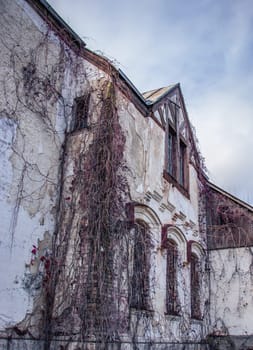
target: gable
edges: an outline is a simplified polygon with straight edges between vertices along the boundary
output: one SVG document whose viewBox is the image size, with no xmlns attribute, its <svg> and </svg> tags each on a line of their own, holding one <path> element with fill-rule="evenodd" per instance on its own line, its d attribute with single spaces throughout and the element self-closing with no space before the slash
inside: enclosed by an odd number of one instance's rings
<svg viewBox="0 0 253 350">
<path fill-rule="evenodd" d="M 194 165 L 196 169 L 201 170 L 201 163 L 195 137 L 193 134 L 191 126 L 185 106 L 184 99 L 181 91 L 180 84 L 174 84 L 167 87 L 149 91 L 142 94 L 146 101 L 147 104 L 151 110 L 151 117 L 166 131 L 169 126 L 180 134 L 180 137 L 187 146 L 189 146 L 190 151 L 189 154 L 189 161 Z"/>
<path fill-rule="evenodd" d="M 247 247 L 253 245 L 253 208 L 249 205 L 209 182 L 208 181 L 206 192 L 207 229 L 207 241 L 209 250 L 217 249 L 232 248 Z"/>
</svg>

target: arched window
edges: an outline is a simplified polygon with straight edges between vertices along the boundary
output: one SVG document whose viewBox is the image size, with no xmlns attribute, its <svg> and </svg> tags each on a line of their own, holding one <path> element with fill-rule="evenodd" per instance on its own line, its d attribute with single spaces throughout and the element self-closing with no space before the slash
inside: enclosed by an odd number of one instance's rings
<svg viewBox="0 0 253 350">
<path fill-rule="evenodd" d="M 173 315 L 178 315 L 179 313 L 179 301 L 177 283 L 177 276 L 178 254 L 178 247 L 176 243 L 172 240 L 168 240 L 167 243 L 167 260 L 166 283 L 166 301 L 167 313 Z"/>
<path fill-rule="evenodd" d="M 131 286 L 131 295 L 130 306 L 140 310 L 145 310 L 149 309 L 149 288 L 150 258 L 150 236 L 148 230 L 148 226 L 144 223 L 138 220 L 135 225 L 135 229 L 133 247 L 133 272 Z"/>
<path fill-rule="evenodd" d="M 199 259 L 196 254 L 192 253 L 191 256 L 191 262 L 190 260 L 191 266 L 191 317 L 195 319 L 201 319 L 200 302 L 200 264 Z"/>
</svg>

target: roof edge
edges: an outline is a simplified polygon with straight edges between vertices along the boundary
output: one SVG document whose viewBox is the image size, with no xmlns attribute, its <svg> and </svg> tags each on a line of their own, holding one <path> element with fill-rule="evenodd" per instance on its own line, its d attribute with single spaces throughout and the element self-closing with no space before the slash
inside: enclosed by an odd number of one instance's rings
<svg viewBox="0 0 253 350">
<path fill-rule="evenodd" d="M 144 108 L 148 108 L 151 104 L 145 100 L 141 93 L 136 87 L 130 80 L 122 70 L 114 66 L 112 62 L 106 57 L 88 48 L 87 48 L 86 44 L 79 35 L 75 33 L 72 29 L 61 17 L 46 0 L 24 0 L 36 10 L 39 11 L 39 15 L 41 15 L 48 23 L 48 19 L 51 18 L 51 20 L 56 26 L 56 30 L 63 29 L 66 31 L 73 43 L 77 45 L 79 49 L 82 49 L 90 54 L 89 56 L 97 57 L 100 61 L 100 63 L 104 62 L 103 67 L 110 65 L 118 74 L 121 80 L 130 88 Z"/>
<path fill-rule="evenodd" d="M 127 84 L 137 95 L 142 102 L 147 106 L 151 105 L 150 104 L 146 102 L 146 101 L 142 94 L 141 93 L 131 81 L 121 69 L 119 67 L 118 72 L 120 76 Z"/>
<path fill-rule="evenodd" d="M 152 101 L 148 102 L 146 102 L 150 100 L 147 100 L 149 99 L 145 100 L 145 103 L 149 106 L 153 106 L 160 102 L 167 94 L 169 94 L 175 90 L 175 89 L 180 88 L 180 83 L 175 83 L 177 84 L 173 84 L 173 85 L 170 89 L 166 91 L 160 96 L 159 97 L 158 99 L 153 102 Z"/>
<path fill-rule="evenodd" d="M 240 199 L 226 191 L 214 184 L 209 181 L 207 181 L 207 185 L 212 189 L 217 192 L 225 196 L 230 199 L 234 202 L 247 209 L 252 212 L 253 212 L 253 207 L 249 204 Z"/>
<path fill-rule="evenodd" d="M 62 18 L 53 8 L 46 0 L 26 0 L 31 6 L 43 8 L 47 13 L 47 15 L 49 14 L 57 24 L 60 27 L 64 28 L 67 32 L 71 38 L 77 44 L 81 47 L 85 47 L 87 45 L 86 44 L 76 32 L 65 22 Z"/>
</svg>

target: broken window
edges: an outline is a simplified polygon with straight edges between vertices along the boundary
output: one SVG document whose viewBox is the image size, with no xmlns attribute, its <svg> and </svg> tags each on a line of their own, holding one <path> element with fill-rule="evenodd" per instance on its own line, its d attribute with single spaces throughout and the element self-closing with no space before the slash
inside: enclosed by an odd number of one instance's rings
<svg viewBox="0 0 253 350">
<path fill-rule="evenodd" d="M 186 159 L 186 145 L 180 140 L 179 157 L 179 181 L 180 185 L 184 186 L 185 184 L 185 175 Z"/>
<path fill-rule="evenodd" d="M 73 119 L 74 121 L 73 130 L 78 130 L 89 127 L 88 126 L 88 116 L 89 108 L 90 94 L 86 94 L 86 95 L 79 97 L 78 97 L 74 100 L 73 111 Z"/>
<path fill-rule="evenodd" d="M 169 126 L 168 135 L 168 165 L 167 167 L 168 173 L 174 177 L 176 177 L 176 134 L 174 130 L 170 127 Z"/>
<path fill-rule="evenodd" d="M 201 319 L 200 304 L 200 263 L 198 258 L 195 254 L 191 254 L 191 317 L 195 319 Z"/>
<path fill-rule="evenodd" d="M 182 107 L 171 101 L 169 103 L 169 112 L 172 117 L 167 119 L 167 135 L 166 158 L 166 171 L 165 176 L 166 178 L 166 172 L 169 176 L 168 180 L 174 181 L 174 183 L 177 183 L 186 190 L 188 185 L 187 170 L 187 143 L 186 138 L 187 134 L 186 129 L 186 125 L 181 108 Z"/>
<path fill-rule="evenodd" d="M 170 240 L 168 240 L 167 245 L 167 262 L 166 285 L 166 292 L 167 290 L 166 297 L 166 301 L 167 313 L 173 315 L 178 315 L 179 313 L 179 300 L 178 295 L 177 280 L 177 276 L 178 254 L 178 249 L 177 245 L 174 241 Z"/>
<path fill-rule="evenodd" d="M 150 261 L 150 238 L 147 226 L 142 222 L 137 222 L 135 225 L 135 230 L 133 250 L 133 271 L 131 287 L 131 298 L 130 303 L 131 307 L 135 308 L 139 310 L 145 310 L 149 309 L 149 283 Z"/>
</svg>

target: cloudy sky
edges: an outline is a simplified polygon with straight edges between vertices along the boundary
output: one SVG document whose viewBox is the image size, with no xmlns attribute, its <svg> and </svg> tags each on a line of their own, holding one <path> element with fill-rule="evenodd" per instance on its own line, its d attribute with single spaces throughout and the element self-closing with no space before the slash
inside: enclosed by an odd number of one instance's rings
<svg viewBox="0 0 253 350">
<path fill-rule="evenodd" d="M 84 40 L 89 48 L 102 53 L 114 60 L 141 92 L 175 83 L 180 82 L 190 119 L 196 129 L 202 153 L 206 160 L 210 178 L 215 183 L 253 205 L 253 96 L 253 0 L 74 0 L 49 0 L 50 4 L 62 17 Z"/>
</svg>

